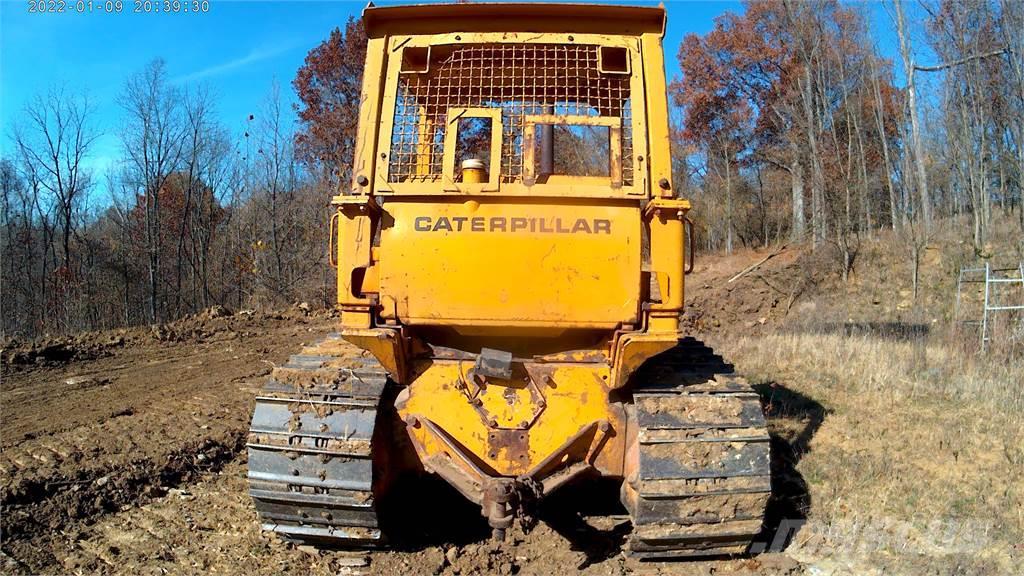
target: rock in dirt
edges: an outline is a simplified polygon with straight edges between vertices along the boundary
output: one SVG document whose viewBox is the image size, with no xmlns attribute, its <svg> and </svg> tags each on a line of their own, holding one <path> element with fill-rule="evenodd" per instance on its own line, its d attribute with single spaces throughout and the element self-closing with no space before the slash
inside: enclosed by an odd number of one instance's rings
<svg viewBox="0 0 1024 576">
<path fill-rule="evenodd" d="M 369 566 L 369 557 L 361 554 L 359 555 L 340 555 L 334 558 L 334 564 L 341 568 L 357 568 Z"/>
<path fill-rule="evenodd" d="M 445 553 L 445 557 L 449 564 L 454 564 L 457 559 L 459 555 L 459 551 L 457 547 L 451 546 Z"/>
<path fill-rule="evenodd" d="M 423 565 L 428 566 L 433 568 L 432 573 L 437 574 L 441 573 L 448 563 L 444 553 L 440 548 L 430 548 L 424 552 L 424 560 Z"/>
<path fill-rule="evenodd" d="M 319 557 L 322 551 L 314 546 L 308 545 L 300 545 L 296 548 L 305 554 L 315 557 Z"/>
<path fill-rule="evenodd" d="M 214 305 L 203 312 L 201 315 L 205 316 L 208 318 L 218 318 L 230 316 L 232 315 L 232 312 L 224 307 L 219 305 Z"/>
<path fill-rule="evenodd" d="M 109 379 L 92 376 L 75 376 L 65 379 L 64 383 L 69 389 L 78 390 L 83 390 L 103 385 L 109 383 Z"/>
</svg>

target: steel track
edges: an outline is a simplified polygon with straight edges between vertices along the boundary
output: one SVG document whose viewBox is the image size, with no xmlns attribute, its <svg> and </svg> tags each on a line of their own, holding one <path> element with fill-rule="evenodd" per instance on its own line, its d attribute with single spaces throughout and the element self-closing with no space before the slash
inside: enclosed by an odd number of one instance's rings
<svg viewBox="0 0 1024 576">
<path fill-rule="evenodd" d="M 634 527 L 625 547 L 631 556 L 642 560 L 743 554 L 760 531 L 771 490 L 768 428 L 757 393 L 708 347 L 687 337 L 674 348 L 648 361 L 634 376 L 633 396 L 638 437 L 631 447 L 635 468 L 623 485 L 623 500 L 630 512 Z"/>
<path fill-rule="evenodd" d="M 338 335 L 333 335 L 291 357 L 285 365 L 275 368 L 257 399 L 248 438 L 249 487 L 264 530 L 272 531 L 289 540 L 321 545 L 356 547 L 371 547 L 382 541 L 374 501 L 373 443 L 378 420 L 378 403 L 388 383 L 387 374 L 373 357 L 344 357 L 341 352 L 344 346 Z"/>
</svg>

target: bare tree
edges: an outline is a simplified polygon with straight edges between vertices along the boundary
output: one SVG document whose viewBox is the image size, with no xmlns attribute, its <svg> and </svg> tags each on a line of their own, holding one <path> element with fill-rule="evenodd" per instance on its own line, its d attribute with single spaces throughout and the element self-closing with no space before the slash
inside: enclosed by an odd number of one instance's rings
<svg viewBox="0 0 1024 576">
<path fill-rule="evenodd" d="M 322 188 L 304 178 L 293 149 L 294 135 L 283 114 L 280 94 L 275 83 L 262 108 L 254 139 L 256 146 L 253 165 L 253 187 L 249 208 L 253 234 L 251 244 L 257 290 L 256 294 L 258 303 L 290 301 L 304 293 L 303 286 L 319 278 L 324 262 L 324 247 L 327 242 L 323 225 L 328 219 L 327 201 Z"/>
<path fill-rule="evenodd" d="M 920 127 L 918 119 L 917 95 L 917 88 L 915 78 L 915 63 L 911 42 L 905 21 L 905 17 L 901 0 L 894 0 L 897 24 L 896 28 L 900 46 L 900 50 L 907 81 L 906 93 L 909 110 L 913 155 L 913 161 L 915 169 L 915 179 L 920 199 L 921 216 L 926 228 L 929 227 L 932 219 L 931 206 Z"/>
<path fill-rule="evenodd" d="M 43 176 L 39 183 L 51 194 L 55 202 L 61 233 L 62 260 L 64 267 L 70 270 L 72 228 L 75 221 L 75 211 L 78 201 L 89 185 L 89 174 L 83 170 L 82 164 L 97 136 L 88 122 L 91 110 L 87 97 L 69 95 L 62 89 L 53 89 L 44 96 L 37 96 L 23 111 L 26 124 L 15 128 L 15 143 L 25 162 L 37 169 Z"/>
<path fill-rule="evenodd" d="M 1014 0 L 1000 0 L 1000 27 L 1006 47 L 1006 54 L 1009 64 L 1011 82 L 1010 97 L 1015 112 L 1008 115 L 1012 123 L 1011 137 L 1016 150 L 1016 202 L 1020 227 L 1024 231 L 1024 32 L 1024 3 Z"/>
<path fill-rule="evenodd" d="M 897 196 L 893 180 L 893 170 L 890 156 L 888 132 L 886 128 L 885 102 L 882 98 L 879 77 L 878 57 L 873 55 L 869 61 L 871 68 L 870 75 L 874 99 L 873 113 L 879 140 L 883 152 L 884 172 L 884 177 L 887 191 L 890 216 L 890 224 L 893 230 L 897 229 L 899 224 Z"/>
<path fill-rule="evenodd" d="M 35 181 L 48 195 L 54 211 L 60 236 L 61 261 L 58 279 L 64 294 L 60 299 L 65 325 L 71 322 L 69 307 L 73 299 L 71 294 L 77 281 L 71 246 L 80 202 L 90 185 L 89 173 L 82 166 L 98 135 L 90 124 L 91 107 L 86 96 L 69 94 L 62 88 L 56 88 L 35 97 L 23 110 L 24 124 L 17 125 L 14 130 L 14 140 L 23 162 Z"/>
<path fill-rule="evenodd" d="M 120 134 L 126 163 L 126 175 L 143 204 L 143 220 L 145 248 L 148 256 L 148 318 L 153 323 L 162 317 L 160 274 L 163 237 L 161 205 L 161 191 L 171 175 L 179 166 L 181 160 L 185 131 L 181 116 L 180 93 L 167 80 L 165 63 L 159 59 L 151 62 L 142 70 L 129 77 L 118 99 L 127 117 Z"/>
</svg>

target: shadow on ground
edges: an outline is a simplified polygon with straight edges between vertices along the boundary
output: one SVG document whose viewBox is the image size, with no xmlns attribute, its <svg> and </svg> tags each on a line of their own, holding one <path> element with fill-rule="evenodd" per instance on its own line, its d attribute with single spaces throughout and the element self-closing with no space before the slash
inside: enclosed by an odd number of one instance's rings
<svg viewBox="0 0 1024 576">
<path fill-rule="evenodd" d="M 439 476 L 422 473 L 410 473 L 399 478 L 379 504 L 381 527 L 388 538 L 390 546 L 400 550 L 415 551 L 442 545 L 452 545 L 463 546 L 488 540 L 491 535 L 491 530 L 478 505 L 469 501 Z"/>
<path fill-rule="evenodd" d="M 891 341 L 910 342 L 923 340 L 930 334 L 930 325 L 922 323 L 898 322 L 831 322 L 827 323 L 816 324 L 810 328 L 810 332 L 826 334 L 836 334 L 848 337 L 853 336 L 871 336 Z"/>
<path fill-rule="evenodd" d="M 626 539 L 632 528 L 626 510 L 620 501 L 620 481 L 606 478 L 584 478 L 555 492 L 542 503 L 540 518 L 569 542 L 572 549 L 584 553 L 586 560 L 576 568 L 581 569 L 619 555 Z"/>
<path fill-rule="evenodd" d="M 768 504 L 764 526 L 762 532 L 751 547 L 751 553 L 784 551 L 804 523 L 811 508 L 811 498 L 806 481 L 796 468 L 802 456 L 808 452 L 811 440 L 824 421 L 827 411 L 820 403 L 777 382 L 768 382 L 753 386 L 761 397 L 768 419 L 771 454 L 772 494 Z"/>
<path fill-rule="evenodd" d="M 380 519 L 391 546 L 399 550 L 418 551 L 433 547 L 450 545 L 461 546 L 486 542 L 491 539 L 491 530 L 477 505 L 471 503 L 438 476 L 411 474 L 398 480 L 393 489 L 380 503 Z M 621 552 L 624 540 L 631 528 L 626 511 L 619 501 L 619 481 L 595 477 L 581 479 L 551 494 L 541 502 L 538 512 L 539 520 L 568 540 L 571 549 L 583 553 L 587 559 L 579 568 L 614 557 Z"/>
</svg>

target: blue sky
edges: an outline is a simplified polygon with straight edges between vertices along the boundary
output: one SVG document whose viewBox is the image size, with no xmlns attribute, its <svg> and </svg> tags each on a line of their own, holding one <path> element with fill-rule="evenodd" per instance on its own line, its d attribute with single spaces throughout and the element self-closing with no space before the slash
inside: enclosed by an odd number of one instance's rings
<svg viewBox="0 0 1024 576">
<path fill-rule="evenodd" d="M 290 105 L 295 99 L 290 83 L 308 50 L 324 39 L 335 26 L 343 26 L 350 15 L 359 15 L 366 2 L 209 0 L 210 12 L 201 14 L 132 14 L 133 0 L 125 0 L 122 14 L 37 14 L 29 13 L 26 0 L 0 0 L 0 154 L 10 154 L 9 128 L 33 96 L 53 86 L 63 86 L 70 91 L 87 93 L 95 109 L 94 124 L 101 133 L 89 165 L 100 170 L 120 154 L 117 132 L 121 113 L 115 100 L 127 76 L 157 57 L 165 59 L 170 78 L 181 84 L 204 83 L 218 96 L 218 112 L 223 122 L 237 133 L 243 129 L 246 115 L 256 112 L 268 95 L 275 80 L 280 84 L 282 97 Z M 690 2 L 668 1 L 669 26 L 664 43 L 669 77 L 679 73 L 675 55 L 685 33 L 703 33 L 712 28 L 714 17 L 727 11 L 743 11 L 739 2 Z M 895 58 L 895 41 L 885 9 L 879 3 L 866 5 L 883 52 Z"/>
</svg>

